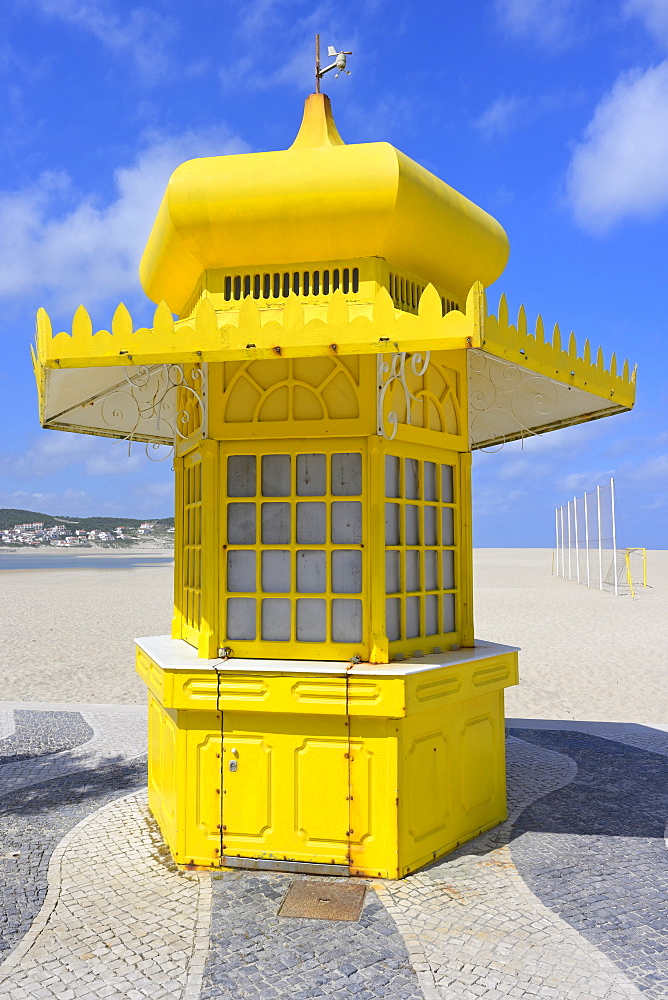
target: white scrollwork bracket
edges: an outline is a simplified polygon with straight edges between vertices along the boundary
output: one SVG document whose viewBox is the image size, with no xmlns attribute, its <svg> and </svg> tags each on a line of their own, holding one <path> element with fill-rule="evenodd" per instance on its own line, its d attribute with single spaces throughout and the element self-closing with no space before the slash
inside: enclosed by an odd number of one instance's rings
<svg viewBox="0 0 668 1000">
<path fill-rule="evenodd" d="M 128 442 L 128 449 L 138 439 L 154 438 L 146 443 L 146 454 L 152 461 L 163 461 L 173 456 L 179 443 L 206 437 L 207 431 L 207 376 L 206 365 L 190 368 L 187 377 L 182 364 L 172 363 L 152 366 L 145 365 L 124 368 L 124 382 L 99 398 L 101 405 L 100 412 L 102 423 L 109 428 L 130 428 L 120 437 Z"/>
<path fill-rule="evenodd" d="M 471 439 L 473 446 L 484 452 L 498 452 L 508 440 L 515 440 L 540 435 L 533 427 L 557 409 L 559 402 L 559 387 L 548 378 L 525 370 L 503 359 L 490 357 L 482 352 L 472 352 L 469 356 L 469 411 Z"/>
<path fill-rule="evenodd" d="M 377 355 L 377 435 L 393 441 L 397 433 L 399 418 L 395 410 L 385 414 L 386 397 L 390 388 L 398 384 L 403 392 L 406 412 L 405 423 L 410 425 L 413 403 L 422 404 L 422 400 L 411 392 L 407 380 L 406 364 L 410 356 L 410 371 L 415 377 L 425 376 L 430 363 L 430 351 L 424 354 L 414 353 L 409 356 L 406 352 L 390 354 L 390 360 L 385 362 L 383 354 Z"/>
</svg>

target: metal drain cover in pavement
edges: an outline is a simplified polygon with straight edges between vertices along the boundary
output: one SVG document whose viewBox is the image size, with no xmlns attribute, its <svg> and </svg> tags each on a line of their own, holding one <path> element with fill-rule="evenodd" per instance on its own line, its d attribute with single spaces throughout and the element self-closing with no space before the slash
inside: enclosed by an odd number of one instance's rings
<svg viewBox="0 0 668 1000">
<path fill-rule="evenodd" d="M 310 918 L 332 920 L 358 921 L 361 913 L 367 886 L 363 883 L 337 883 L 300 879 L 292 883 L 285 896 L 278 913 L 282 917 Z"/>
</svg>

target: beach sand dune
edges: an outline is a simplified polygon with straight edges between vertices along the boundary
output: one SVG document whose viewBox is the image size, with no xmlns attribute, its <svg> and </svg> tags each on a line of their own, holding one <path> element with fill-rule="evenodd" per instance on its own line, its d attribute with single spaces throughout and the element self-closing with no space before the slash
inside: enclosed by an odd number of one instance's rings
<svg viewBox="0 0 668 1000">
<path fill-rule="evenodd" d="M 507 691 L 506 715 L 519 718 L 667 723 L 668 715 L 668 552 L 648 552 L 648 590 L 640 591 L 636 600 L 586 587 L 551 575 L 551 550 L 540 549 L 478 549 L 475 554 L 475 616 L 477 637 L 522 647 L 520 662 L 521 685 Z M 134 673 L 134 637 L 169 633 L 172 610 L 172 569 L 168 565 L 144 568 L 13 570 L 0 571 L 0 700 L 63 703 L 144 704 L 145 688 Z"/>
</svg>

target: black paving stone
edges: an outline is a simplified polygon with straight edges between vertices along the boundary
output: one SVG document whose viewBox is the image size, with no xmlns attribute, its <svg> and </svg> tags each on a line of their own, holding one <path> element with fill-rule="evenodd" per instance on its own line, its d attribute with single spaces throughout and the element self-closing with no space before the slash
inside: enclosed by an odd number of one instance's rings
<svg viewBox="0 0 668 1000">
<path fill-rule="evenodd" d="M 377 1000 L 381 998 L 422 1000 L 423 995 L 409 960 L 403 940 L 390 916 L 369 887 L 359 922 L 337 921 L 277 917 L 277 910 L 294 876 L 282 873 L 226 872 L 213 879 L 213 898 L 211 948 L 206 964 L 200 1000 L 269 1000 L 274 997 L 302 1000 L 325 997 L 341 1000 Z"/>
<path fill-rule="evenodd" d="M 512 827 L 511 854 L 519 873 L 538 898 L 617 964 L 638 988 L 653 998 L 668 998 L 668 963 L 665 956 L 668 933 L 668 853 L 663 835 L 668 814 L 668 759 L 664 756 L 587 734 L 569 731 L 526 730 L 512 729 L 512 735 L 572 757 L 579 766 L 575 781 L 528 806 Z"/>
<path fill-rule="evenodd" d="M 13 737 L 0 742 L 0 748 L 5 749 L 12 740 L 11 752 L 0 761 L 0 915 L 0 963 L 4 960 L 25 934 L 42 905 L 47 891 L 47 871 L 52 852 L 63 836 L 85 817 L 113 799 L 146 786 L 146 765 L 144 761 L 119 762 L 94 771 L 86 770 L 2 794 L 2 770 L 16 761 L 69 749 L 88 740 L 93 733 L 78 713 L 17 712 L 17 722 L 21 723 Z"/>
<path fill-rule="evenodd" d="M 0 767 L 24 760 L 69 750 L 86 742 L 92 738 L 93 730 L 78 712 L 38 711 L 15 710 L 14 714 L 15 732 L 10 736 L 0 740 Z M 2 773 L 0 769 L 0 796 L 2 793 Z"/>
</svg>

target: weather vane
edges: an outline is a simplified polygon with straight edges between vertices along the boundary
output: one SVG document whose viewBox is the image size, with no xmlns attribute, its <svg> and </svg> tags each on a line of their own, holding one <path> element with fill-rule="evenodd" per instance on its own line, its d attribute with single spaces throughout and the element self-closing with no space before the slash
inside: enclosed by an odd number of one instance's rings
<svg viewBox="0 0 668 1000">
<path fill-rule="evenodd" d="M 320 62 L 320 35 L 316 33 L 316 93 L 320 93 L 320 80 L 325 74 L 331 70 L 336 69 L 337 71 L 335 75 L 336 79 L 343 72 L 350 76 L 350 71 L 346 70 L 347 56 L 353 54 L 351 51 L 338 51 L 332 46 L 328 46 L 328 56 L 336 60 L 328 66 L 321 69 Z"/>
</svg>

